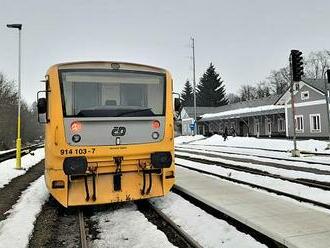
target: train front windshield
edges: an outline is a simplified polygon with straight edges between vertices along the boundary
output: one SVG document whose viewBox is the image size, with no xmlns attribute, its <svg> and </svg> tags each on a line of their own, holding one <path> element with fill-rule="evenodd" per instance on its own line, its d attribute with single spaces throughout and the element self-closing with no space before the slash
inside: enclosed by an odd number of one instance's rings
<svg viewBox="0 0 330 248">
<path fill-rule="evenodd" d="M 64 115 L 68 117 L 128 117 L 151 116 L 163 116 L 165 109 L 165 75 L 141 72 L 134 72 L 83 70 L 60 70 L 60 80 L 62 93 L 63 109 Z"/>
</svg>

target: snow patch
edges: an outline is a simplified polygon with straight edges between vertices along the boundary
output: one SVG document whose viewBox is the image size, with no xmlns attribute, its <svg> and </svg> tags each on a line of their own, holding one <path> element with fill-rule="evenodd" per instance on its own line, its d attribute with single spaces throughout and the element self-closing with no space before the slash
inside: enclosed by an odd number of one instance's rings
<svg viewBox="0 0 330 248">
<path fill-rule="evenodd" d="M 277 151 L 278 150 L 285 151 L 289 151 L 293 149 L 293 141 L 286 139 L 269 139 L 265 138 L 245 137 L 233 137 L 229 136 L 225 142 L 222 136 L 218 135 L 214 135 L 205 139 L 195 141 L 192 136 L 187 136 L 186 135 L 185 142 L 189 142 L 189 137 L 192 144 L 205 145 L 218 145 L 230 147 L 236 147 L 255 148 L 268 149 Z M 330 153 L 330 150 L 325 150 L 327 146 L 328 142 L 327 141 L 323 141 L 312 139 L 307 140 L 298 140 L 297 145 L 298 149 L 303 151 L 318 152 L 323 152 Z"/>
<path fill-rule="evenodd" d="M 249 247 L 253 248 L 262 247 L 267 247 L 259 243 L 250 236 L 240 232 L 234 227 L 230 225 L 226 222 L 220 219 L 215 218 L 199 208 L 195 206 L 178 195 L 170 192 L 167 196 L 160 198 L 150 200 L 152 204 L 158 208 L 171 219 L 187 233 L 195 239 L 198 243 L 204 247 L 220 247 L 224 248 L 241 247 Z"/>
<path fill-rule="evenodd" d="M 129 248 L 133 247 L 138 248 L 156 248 L 160 247 L 165 248 L 170 247 L 174 247 L 168 240 L 165 234 L 157 229 L 157 227 L 148 221 L 142 213 L 138 211 L 136 205 L 132 203 L 126 203 L 123 208 L 100 213 L 99 213 L 91 218 L 98 222 L 99 239 L 93 241 L 91 247 L 114 247 Z"/>
<path fill-rule="evenodd" d="M 21 170 L 17 170 L 15 169 L 16 163 L 16 159 L 12 159 L 4 161 L 5 162 L 0 163 L 0 188 L 2 188 L 7 184 L 14 178 L 21 175 L 25 174 L 29 168 L 37 164 L 42 160 L 43 160 L 45 156 L 44 152 L 44 148 L 41 148 L 34 151 L 33 150 L 34 155 L 28 154 L 22 157 L 21 164 L 22 162 L 22 168 Z"/>
<path fill-rule="evenodd" d="M 30 237 L 33 231 L 35 221 L 38 215 L 41 210 L 42 206 L 48 198 L 49 194 L 46 188 L 44 181 L 44 177 L 42 176 L 32 183 L 22 194 L 18 202 L 14 205 L 12 209 L 6 212 L 10 214 L 6 219 L 0 222 L 0 248 L 6 248 L 13 247 L 18 248 L 22 247 L 27 247 Z"/>
<path fill-rule="evenodd" d="M 186 156 L 193 158 L 197 158 L 204 159 L 209 161 L 218 162 L 226 164 L 235 165 L 239 166 L 243 168 L 250 168 L 259 170 L 270 173 L 270 174 L 279 175 L 283 177 L 291 178 L 295 179 L 299 178 L 314 180 L 322 182 L 326 182 L 326 183 L 330 181 L 330 175 L 315 174 L 313 173 L 294 170 L 279 168 L 269 166 L 261 164 L 257 164 L 245 162 L 236 161 L 228 159 L 218 158 L 207 156 L 207 152 L 205 155 L 198 155 L 187 152 L 177 152 L 174 154 Z M 326 168 L 323 168 L 329 171 L 330 166 L 322 166 Z M 295 164 L 295 162 L 291 162 L 291 164 L 289 162 L 288 165 L 296 165 Z M 304 166 L 308 168 L 308 163 Z M 213 153 L 208 153 L 211 154 Z"/>
</svg>

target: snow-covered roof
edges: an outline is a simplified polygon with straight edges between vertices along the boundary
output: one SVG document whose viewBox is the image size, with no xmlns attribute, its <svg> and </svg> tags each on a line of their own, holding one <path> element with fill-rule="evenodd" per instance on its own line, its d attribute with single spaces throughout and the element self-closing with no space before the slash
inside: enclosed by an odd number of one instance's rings
<svg viewBox="0 0 330 248">
<path fill-rule="evenodd" d="M 281 106 L 271 104 L 271 105 L 260 106 L 254 107 L 249 107 L 231 110 L 215 113 L 205 114 L 201 116 L 201 121 L 214 120 L 218 119 L 231 118 L 238 118 L 251 116 L 255 116 L 269 114 L 284 113 L 285 109 L 284 106 L 279 105 Z"/>
</svg>

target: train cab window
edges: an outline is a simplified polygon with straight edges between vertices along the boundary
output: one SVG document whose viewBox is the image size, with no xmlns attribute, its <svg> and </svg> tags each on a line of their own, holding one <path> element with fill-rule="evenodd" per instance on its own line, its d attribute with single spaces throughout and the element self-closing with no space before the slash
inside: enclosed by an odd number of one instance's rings
<svg viewBox="0 0 330 248">
<path fill-rule="evenodd" d="M 61 84 L 63 105 L 65 116 L 80 117 L 127 117 L 150 116 L 157 116 L 164 115 L 165 105 L 165 75 L 159 74 L 140 72 L 128 72 L 96 70 L 61 70 Z"/>
</svg>

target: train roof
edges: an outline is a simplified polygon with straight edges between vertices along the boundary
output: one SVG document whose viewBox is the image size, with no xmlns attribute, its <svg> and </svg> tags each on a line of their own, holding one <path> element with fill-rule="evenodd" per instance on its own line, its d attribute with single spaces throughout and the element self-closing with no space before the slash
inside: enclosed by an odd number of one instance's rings
<svg viewBox="0 0 330 248">
<path fill-rule="evenodd" d="M 90 69 L 88 68 L 95 69 L 115 69 L 114 67 L 119 65 L 119 69 L 129 70 L 146 71 L 150 72 L 163 73 L 169 72 L 165 69 L 153 66 L 142 64 L 126 62 L 116 61 L 75 61 L 73 62 L 59 63 L 54 65 L 49 68 L 49 70 L 54 69 Z"/>
</svg>

